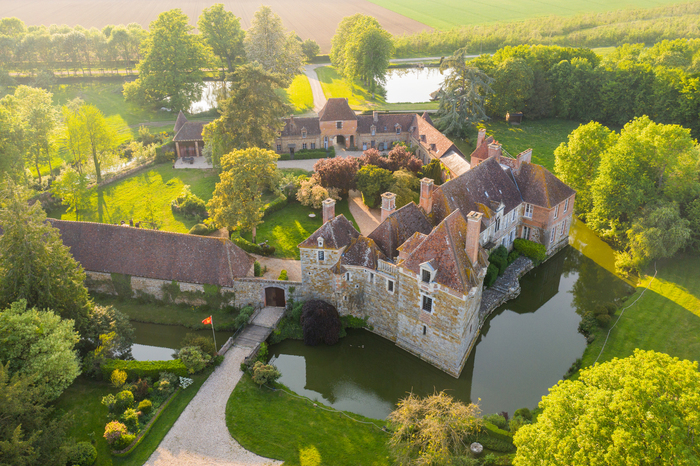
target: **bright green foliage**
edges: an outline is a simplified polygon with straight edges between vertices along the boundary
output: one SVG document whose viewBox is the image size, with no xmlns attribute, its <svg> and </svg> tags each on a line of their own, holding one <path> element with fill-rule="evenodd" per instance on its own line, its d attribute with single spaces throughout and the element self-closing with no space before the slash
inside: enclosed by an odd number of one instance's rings
<svg viewBox="0 0 700 466">
<path fill-rule="evenodd" d="M 61 240 L 58 231 L 46 222 L 46 216 L 38 202 L 31 206 L 27 203 L 27 190 L 9 181 L 0 196 L 0 222 L 5 232 L 0 238 L 0 306 L 7 306 L 11 303 L 23 299 L 27 301 L 27 307 L 35 307 L 39 309 L 50 309 L 65 319 L 73 319 L 77 330 L 82 333 L 86 328 L 86 322 L 91 303 L 84 284 L 85 274 Z"/>
<path fill-rule="evenodd" d="M 615 144 L 618 135 L 596 121 L 580 126 L 569 135 L 568 141 L 561 144 L 555 151 L 555 162 L 554 171 L 559 178 L 577 192 L 575 206 L 577 212 L 585 213 L 591 211 L 593 204 L 591 193 L 591 186 L 597 175 L 602 154 Z"/>
<path fill-rule="evenodd" d="M 226 11 L 223 4 L 218 3 L 208 8 L 204 8 L 198 20 L 198 28 L 205 42 L 212 50 L 216 56 L 226 63 L 229 72 L 234 72 L 234 64 L 238 60 L 244 58 L 245 54 L 243 46 L 243 41 L 245 34 L 240 25 L 240 19 L 231 12 Z"/>
<path fill-rule="evenodd" d="M 125 383 L 127 379 L 127 372 L 117 369 L 112 372 L 110 377 L 110 381 L 115 388 L 121 388 Z"/>
<path fill-rule="evenodd" d="M 134 397 L 133 393 L 129 390 L 124 390 L 115 395 L 114 410 L 117 414 L 118 413 L 122 412 L 132 407 L 134 402 Z"/>
<path fill-rule="evenodd" d="M 76 466 L 92 466 L 95 462 L 97 458 L 97 449 L 89 442 L 79 442 L 68 448 L 68 464 Z"/>
<path fill-rule="evenodd" d="M 138 411 L 140 411 L 144 414 L 148 414 L 152 409 L 152 402 L 147 399 L 143 399 L 138 405 Z"/>
<path fill-rule="evenodd" d="M 247 324 L 250 318 L 254 311 L 254 308 L 251 306 L 246 306 L 241 308 L 238 315 L 234 321 L 234 327 L 237 329 Z"/>
<path fill-rule="evenodd" d="M 474 404 L 467 405 L 455 400 L 444 392 L 421 398 L 412 394 L 398 402 L 397 407 L 387 418 L 392 428 L 389 444 L 400 465 L 421 465 L 430 466 L 459 464 L 459 458 L 467 454 L 470 445 L 462 440 L 468 436 L 478 434 L 483 426 L 478 406 Z"/>
<path fill-rule="evenodd" d="M 690 243 L 696 252 L 700 252 L 700 199 L 697 199 L 688 205 L 688 212 L 687 217 L 690 223 L 691 237 Z"/>
<path fill-rule="evenodd" d="M 140 428 L 137 411 L 133 408 L 127 408 L 120 417 L 120 419 L 126 426 L 129 432 L 137 433 Z"/>
<path fill-rule="evenodd" d="M 256 148 L 241 150 L 235 150 L 225 155 L 222 160 L 222 172 L 220 176 L 220 181 L 216 186 L 212 199 L 208 202 L 207 207 L 214 222 L 221 227 L 235 228 L 246 231 L 253 231 L 253 238 L 255 228 L 262 220 L 264 213 L 262 209 L 265 204 L 261 197 L 264 190 L 276 191 L 277 187 L 277 176 L 276 161 L 278 157 L 273 151 Z"/>
<path fill-rule="evenodd" d="M 127 427 L 123 423 L 116 421 L 112 421 L 105 426 L 104 438 L 112 445 L 119 441 L 119 439 L 127 433 Z"/>
<path fill-rule="evenodd" d="M 278 280 L 284 280 L 284 281 L 288 280 L 288 274 L 286 270 L 281 270 L 280 274 L 278 278 Z"/>
<path fill-rule="evenodd" d="M 214 357 L 216 354 L 216 349 L 213 342 L 212 338 L 207 336 L 199 335 L 192 333 L 188 333 L 183 340 L 180 345 L 181 349 L 182 348 L 193 346 L 197 347 L 203 352 L 207 354 L 211 357 Z"/>
<path fill-rule="evenodd" d="M 71 320 L 63 320 L 51 311 L 38 311 L 34 309 L 27 309 L 25 301 L 20 301 L 12 304 L 10 308 L 0 312 L 0 360 L 9 364 L 8 369 L 11 374 L 19 374 L 33 378 L 37 388 L 46 400 L 52 400 L 58 397 L 73 381 L 80 373 L 79 363 L 74 348 L 79 339 Z"/>
<path fill-rule="evenodd" d="M 114 369 L 121 369 L 128 373 L 128 380 L 135 380 L 139 378 L 145 378 L 147 377 L 156 380 L 161 372 L 168 372 L 173 373 L 179 376 L 187 376 L 187 369 L 180 359 L 164 361 L 141 361 L 112 359 L 107 361 L 101 366 L 101 370 L 103 377 L 108 378 Z"/>
<path fill-rule="evenodd" d="M 190 374 L 194 374 L 199 372 L 204 369 L 204 368 L 211 358 L 211 356 L 202 351 L 198 346 L 191 346 L 180 349 L 177 356 L 180 358 Z"/>
<path fill-rule="evenodd" d="M 349 17 L 344 18 L 339 25 L 335 35 L 332 40 L 332 45 L 330 57 L 333 64 L 340 73 L 351 80 L 361 80 L 373 92 L 378 85 L 384 84 L 387 68 L 394 49 L 390 34 L 384 30 L 375 18 L 367 15 L 357 14 Z"/>
<path fill-rule="evenodd" d="M 364 203 L 371 208 L 377 205 L 380 201 L 381 194 L 387 191 L 394 181 L 393 175 L 390 171 L 371 165 L 366 165 L 357 171 L 356 183 L 357 189 L 362 192 Z"/>
<path fill-rule="evenodd" d="M 318 54 L 320 51 L 320 46 L 312 39 L 305 39 L 301 45 L 302 51 L 306 58 L 307 62 L 311 62 Z"/>
<path fill-rule="evenodd" d="M 439 92 L 440 106 L 436 115 L 438 125 L 444 133 L 457 138 L 464 138 L 470 127 L 488 118 L 484 108 L 486 96 L 494 91 L 490 87 L 494 80 L 482 71 L 472 66 L 467 66 L 466 49 L 459 49 L 451 56 L 441 61 L 440 73 L 446 75 Z"/>
<path fill-rule="evenodd" d="M 301 44 L 294 33 L 287 34 L 280 17 L 274 13 L 269 6 L 262 6 L 255 13 L 251 22 L 251 26 L 246 32 L 246 36 L 244 41 L 246 56 L 249 62 L 256 62 L 260 64 L 265 72 L 278 75 L 282 83 L 280 87 L 285 88 L 291 84 L 295 75 L 301 73 L 305 58 L 303 54 Z"/>
<path fill-rule="evenodd" d="M 396 170 L 392 175 L 393 179 L 394 180 L 388 191 L 396 194 L 395 205 L 396 209 L 400 208 L 413 201 L 416 194 L 420 186 L 420 182 L 413 173 L 405 169 Z"/>
<path fill-rule="evenodd" d="M 282 376 L 279 371 L 274 365 L 266 364 L 260 361 L 256 361 L 252 368 L 252 380 L 260 386 L 264 385 L 268 385 L 273 383 Z"/>
<path fill-rule="evenodd" d="M 546 247 L 542 244 L 520 238 L 514 239 L 514 248 L 521 253 L 527 257 L 535 261 L 541 261 L 546 259 Z"/>
<path fill-rule="evenodd" d="M 587 465 L 657 465 L 662 464 L 695 465 L 700 454 L 697 436 L 700 426 L 700 375 L 697 362 L 682 360 L 651 351 L 635 350 L 634 355 L 623 359 L 617 359 L 582 370 L 577 381 L 561 381 L 542 399 L 540 406 L 543 410 L 534 424 L 522 427 L 515 436 L 515 443 L 518 448 L 514 465 L 519 466 L 548 464 Z"/>
<path fill-rule="evenodd" d="M 0 159 L 0 172 L 16 179 L 23 173 L 24 169 L 23 151 L 24 143 L 23 132 L 19 116 L 14 112 L 6 108 L 6 99 L 0 100 L 0 151 L 3 155 Z"/>
<path fill-rule="evenodd" d="M 64 204 L 68 205 L 67 212 L 75 214 L 76 220 L 80 220 L 80 212 L 85 209 L 88 203 L 88 185 L 89 181 L 86 175 L 80 173 L 68 165 L 63 169 L 59 178 L 53 183 L 52 188 L 54 195 L 62 199 Z"/>
<path fill-rule="evenodd" d="M 179 9 L 173 9 L 160 14 L 156 20 L 151 22 L 149 36 L 142 42 L 140 52 L 142 57 L 139 67 L 139 77 L 135 82 L 124 84 L 124 93 L 126 100 L 157 107 L 166 106 L 177 112 L 181 110 L 188 110 L 191 104 L 201 98 L 203 70 L 208 64 L 207 50 L 200 38 L 190 33 L 193 27 L 188 24 L 189 18 Z"/>
<path fill-rule="evenodd" d="M 527 100 L 532 96 L 534 81 L 534 72 L 524 59 L 518 58 L 508 58 L 497 66 L 493 73 L 494 82 L 492 86 L 493 94 L 489 98 L 489 108 L 490 114 L 496 118 L 504 118 L 507 112 L 512 112 L 523 111 Z"/>
<path fill-rule="evenodd" d="M 232 150 L 258 147 L 263 148 L 270 147 L 283 125 L 281 118 L 292 111 L 275 92 L 275 89 L 285 87 L 282 79 L 278 76 L 266 71 L 258 64 L 241 65 L 230 77 L 231 87 L 229 98 L 219 103 L 220 117 L 204 127 L 203 136 L 205 143 L 212 147 L 212 163 L 219 169 L 222 164 L 221 157 Z"/>
<path fill-rule="evenodd" d="M 421 179 L 425 177 L 433 180 L 435 185 L 438 186 L 443 183 L 443 175 L 447 170 L 444 166 L 440 161 L 436 159 L 432 159 L 427 165 L 423 166 L 421 172 L 419 172 L 419 176 Z"/>
</svg>

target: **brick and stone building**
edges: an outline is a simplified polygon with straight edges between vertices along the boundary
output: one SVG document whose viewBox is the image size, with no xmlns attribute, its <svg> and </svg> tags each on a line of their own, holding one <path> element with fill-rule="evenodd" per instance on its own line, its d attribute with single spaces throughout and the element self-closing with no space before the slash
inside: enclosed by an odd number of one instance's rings
<svg viewBox="0 0 700 466">
<path fill-rule="evenodd" d="M 201 157 L 204 144 L 202 133 L 203 131 L 204 123 L 198 122 L 189 122 L 182 111 L 180 111 L 174 127 L 174 135 L 173 142 L 175 143 L 176 153 L 179 158 L 186 157 Z"/>
</svg>

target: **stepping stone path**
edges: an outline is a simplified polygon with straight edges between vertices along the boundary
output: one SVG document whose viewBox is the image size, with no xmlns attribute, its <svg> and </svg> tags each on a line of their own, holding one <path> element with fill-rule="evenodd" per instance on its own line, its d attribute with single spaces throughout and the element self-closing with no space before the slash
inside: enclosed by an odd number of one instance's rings
<svg viewBox="0 0 700 466">
<path fill-rule="evenodd" d="M 240 365 L 252 352 L 258 344 L 264 341 L 280 321 L 285 309 L 268 307 L 261 310 L 254 317 L 252 322 L 239 336 L 234 342 L 233 347 L 225 354 L 224 361 L 210 376 L 190 402 L 146 464 L 155 466 L 176 465 L 194 466 L 213 465 L 230 466 L 279 465 L 281 462 L 256 455 L 244 449 L 231 437 L 226 425 L 225 414 L 226 405 L 233 390 L 243 374 L 240 370 Z"/>
</svg>

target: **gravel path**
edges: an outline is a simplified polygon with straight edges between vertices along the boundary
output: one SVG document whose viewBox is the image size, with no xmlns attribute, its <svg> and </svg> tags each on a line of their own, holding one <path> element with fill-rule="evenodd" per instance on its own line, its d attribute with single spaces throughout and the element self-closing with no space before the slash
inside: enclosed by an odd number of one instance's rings
<svg viewBox="0 0 700 466">
<path fill-rule="evenodd" d="M 252 256 L 263 266 L 269 268 L 262 278 L 278 280 L 281 270 L 287 270 L 288 280 L 293 281 L 301 281 L 301 264 L 299 260 L 274 258 L 262 256 L 254 254 L 249 254 Z"/>
<path fill-rule="evenodd" d="M 349 209 L 360 229 L 360 233 L 365 236 L 369 235 L 380 223 L 381 217 L 381 209 L 369 209 L 362 201 L 361 193 L 356 190 L 351 190 L 349 197 Z"/>
<path fill-rule="evenodd" d="M 225 419 L 225 408 L 230 395 L 241 377 L 240 365 L 250 352 L 251 348 L 234 347 L 226 353 L 224 361 L 207 380 L 180 416 L 146 464 L 156 466 L 176 465 L 195 466 L 213 465 L 224 466 L 278 465 L 282 462 L 261 457 L 244 449 L 230 436 Z"/>
<path fill-rule="evenodd" d="M 304 72 L 308 79 L 311 86 L 313 98 L 314 108 L 313 108 L 315 112 L 319 112 L 323 107 L 327 100 L 325 96 L 317 74 L 315 70 L 321 66 L 327 66 L 331 64 L 321 64 L 319 65 L 306 65 L 304 71 Z"/>
</svg>

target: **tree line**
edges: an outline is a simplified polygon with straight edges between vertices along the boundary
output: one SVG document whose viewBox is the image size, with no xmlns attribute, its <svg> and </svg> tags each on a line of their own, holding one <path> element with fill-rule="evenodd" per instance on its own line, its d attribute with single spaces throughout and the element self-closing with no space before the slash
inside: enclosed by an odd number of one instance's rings
<svg viewBox="0 0 700 466">
<path fill-rule="evenodd" d="M 652 44 L 664 40 L 700 37 L 700 4 L 694 2 L 647 9 L 623 10 L 600 13 L 581 14 L 566 18 L 555 16 L 544 17 L 518 22 L 463 26 L 444 31 L 437 30 L 393 37 L 397 57 L 448 55 L 458 49 L 464 48 L 471 54 L 479 54 L 508 46 L 529 45 L 557 45 L 571 47 L 600 47 L 615 46 L 625 43 L 641 43 Z"/>
</svg>

